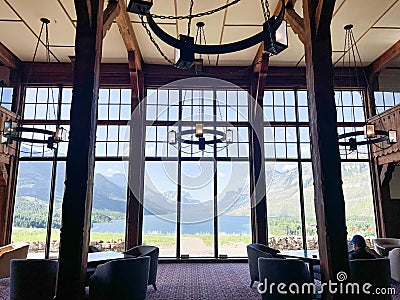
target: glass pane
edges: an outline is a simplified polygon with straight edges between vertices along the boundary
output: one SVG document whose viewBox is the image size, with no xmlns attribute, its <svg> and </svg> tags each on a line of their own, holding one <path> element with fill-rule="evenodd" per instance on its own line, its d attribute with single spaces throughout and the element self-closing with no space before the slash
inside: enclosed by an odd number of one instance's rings
<svg viewBox="0 0 400 300">
<path fill-rule="evenodd" d="M 12 242 L 30 242 L 31 246 L 28 255 L 29 258 L 44 258 L 44 254 L 46 235 L 46 231 L 50 190 L 52 166 L 52 162 L 36 162 L 20 161 L 19 166 L 16 193 L 13 225 L 12 232 Z"/>
<path fill-rule="evenodd" d="M 312 166 L 310 162 L 303 162 L 302 166 L 303 188 L 304 198 L 305 222 L 306 226 L 307 246 L 307 249 L 313 250 L 318 249 L 318 244 L 317 227 L 315 210 L 314 199 L 314 190 L 313 179 Z"/>
<path fill-rule="evenodd" d="M 193 257 L 207 257 L 214 256 L 214 242 L 213 238 L 214 232 L 213 220 L 214 212 L 214 196 L 213 181 L 214 175 L 212 162 L 203 161 L 197 162 L 182 162 L 182 172 L 181 215 L 181 254 L 187 254 Z"/>
<path fill-rule="evenodd" d="M 283 162 L 276 162 L 274 172 L 272 179 L 267 177 L 267 182 L 272 182 L 268 188 L 267 193 L 268 221 L 269 235 L 270 233 L 269 244 L 270 247 L 282 250 L 295 250 L 302 249 L 301 224 L 300 202 L 299 191 L 299 179 L 297 163 Z M 267 162 L 266 170 L 271 170 L 272 166 Z M 266 172 L 266 176 L 271 175 Z"/>
<path fill-rule="evenodd" d="M 371 238 L 375 236 L 375 225 L 373 203 L 373 199 L 371 187 L 370 171 L 368 162 L 344 162 L 342 165 L 342 173 L 343 187 L 346 209 L 346 223 L 349 237 L 351 238 L 354 234 L 359 234 L 365 237 L 370 237 Z"/>
<path fill-rule="evenodd" d="M 145 211 L 143 219 L 143 243 L 147 245 L 154 245 L 160 248 L 160 257 L 176 257 L 176 251 L 177 205 L 177 162 L 146 162 L 145 167 L 144 200 L 144 205 Z"/>
<path fill-rule="evenodd" d="M 217 180 L 218 214 L 218 242 L 219 254 L 225 254 L 231 257 L 247 257 L 246 245 L 251 243 L 250 192 L 249 189 L 249 162 L 218 162 L 217 168 L 218 172 Z"/>
<path fill-rule="evenodd" d="M 97 161 L 95 165 L 95 170 L 93 194 L 92 224 L 90 238 L 90 244 L 95 246 L 103 251 L 115 251 L 120 252 L 125 251 L 124 247 L 125 231 L 126 202 L 127 192 L 127 180 L 124 174 L 124 169 L 123 162 L 114 161 L 110 162 L 101 162 Z"/>
</svg>

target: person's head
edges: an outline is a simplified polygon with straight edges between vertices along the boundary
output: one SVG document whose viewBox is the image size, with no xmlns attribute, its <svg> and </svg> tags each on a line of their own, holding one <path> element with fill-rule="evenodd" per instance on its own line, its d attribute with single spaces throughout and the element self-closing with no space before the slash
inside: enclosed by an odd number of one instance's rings
<svg viewBox="0 0 400 300">
<path fill-rule="evenodd" d="M 366 247 L 366 243 L 364 238 L 360 235 L 354 235 L 350 243 L 351 244 L 354 246 L 354 250 L 361 249 L 359 248 L 364 248 Z"/>
</svg>

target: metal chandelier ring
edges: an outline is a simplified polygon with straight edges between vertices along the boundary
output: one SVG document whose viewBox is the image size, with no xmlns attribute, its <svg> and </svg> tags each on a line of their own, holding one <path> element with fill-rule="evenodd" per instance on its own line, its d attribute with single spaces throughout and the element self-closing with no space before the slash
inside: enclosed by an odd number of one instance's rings
<svg viewBox="0 0 400 300">
<path fill-rule="evenodd" d="M 382 142 L 388 140 L 388 133 L 387 131 L 379 130 L 375 130 L 376 135 L 382 136 L 373 139 L 369 139 L 361 141 L 356 141 L 357 146 L 358 145 L 370 145 L 376 143 Z M 349 142 L 348 141 L 340 142 L 340 140 L 345 138 L 365 135 L 364 131 L 354 131 L 356 132 L 351 132 L 339 135 L 338 134 L 339 145 L 342 146 L 349 146 Z"/>
<path fill-rule="evenodd" d="M 225 140 L 226 136 L 224 132 L 222 131 L 210 129 L 203 129 L 203 133 L 210 134 L 212 134 L 222 136 L 222 138 L 210 140 L 206 140 L 204 144 L 212 144 L 223 143 Z M 181 138 L 183 137 L 183 136 L 196 133 L 196 129 L 192 129 L 188 130 L 184 130 L 178 135 L 177 140 L 178 141 L 187 144 L 199 144 L 199 141 L 195 141 Z"/>
<path fill-rule="evenodd" d="M 261 30 L 261 32 L 240 41 L 235 42 L 221 45 L 205 45 L 193 44 L 192 49 L 195 53 L 202 54 L 221 54 L 230 53 L 246 49 L 257 44 L 261 43 L 265 38 L 265 32 Z M 146 15 L 147 21 L 149 26 L 156 36 L 169 45 L 175 48 L 183 49 L 184 47 L 188 47 L 188 45 L 176 38 L 163 31 L 154 20 L 151 15 Z M 277 17 L 273 17 L 266 22 L 270 22 L 269 26 L 274 33 L 277 30 L 281 24 L 284 18 L 285 14 L 285 0 L 282 0 L 282 4 L 281 9 Z"/>
</svg>

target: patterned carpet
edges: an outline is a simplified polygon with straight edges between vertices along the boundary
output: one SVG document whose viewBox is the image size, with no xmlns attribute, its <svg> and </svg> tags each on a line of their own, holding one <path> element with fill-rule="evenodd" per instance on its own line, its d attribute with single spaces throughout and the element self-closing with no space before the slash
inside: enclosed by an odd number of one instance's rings
<svg viewBox="0 0 400 300">
<path fill-rule="evenodd" d="M 226 300 L 243 300 L 262 299 L 257 292 L 257 287 L 249 288 L 250 278 L 248 264 L 238 263 L 182 263 L 178 264 L 160 264 L 157 277 L 157 283 L 158 291 L 154 291 L 149 285 L 147 296 L 148 300 L 158 299 L 167 300 L 207 300 L 211 299 Z M 9 279 L 0 279 L 0 300 L 9 300 Z M 392 298 L 395 300 L 400 300 L 400 283 L 392 281 L 392 286 L 396 288 L 396 295 Z"/>
</svg>

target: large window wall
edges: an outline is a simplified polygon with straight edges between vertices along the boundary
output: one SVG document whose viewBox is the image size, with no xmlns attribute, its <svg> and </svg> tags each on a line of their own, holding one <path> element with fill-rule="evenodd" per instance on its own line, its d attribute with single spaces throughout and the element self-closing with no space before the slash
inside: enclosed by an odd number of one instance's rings
<svg viewBox="0 0 400 300">
<path fill-rule="evenodd" d="M 187 254 L 191 257 L 246 256 L 246 245 L 251 242 L 249 166 L 249 115 L 248 92 L 240 90 L 148 89 L 146 101 L 145 164 L 143 236 L 143 244 L 159 245 L 161 257 L 177 257 Z M 302 90 L 269 90 L 265 92 L 263 107 L 265 124 L 264 141 L 266 172 L 268 221 L 270 246 L 282 249 L 318 248 L 314 203 L 307 102 L 307 93 Z M 103 250 L 124 251 L 124 240 L 127 188 L 123 160 L 127 155 L 129 140 L 128 127 L 131 111 L 130 89 L 114 89 L 102 88 L 99 94 L 99 118 L 96 142 L 96 158 L 91 236 L 91 242 Z M 12 241 L 28 240 L 33 243 L 34 256 L 43 256 L 50 187 L 53 151 L 42 146 L 23 143 L 21 150 Z M 346 204 L 346 217 L 349 236 L 358 233 L 368 237 L 375 235 L 374 217 L 367 148 L 360 147 L 357 152 L 341 149 L 343 185 Z M 54 130 L 58 121 L 56 117 L 60 109 L 60 124 L 68 130 L 73 89 L 67 87 L 55 88 L 27 87 L 26 92 L 23 125 Z M 234 142 L 228 146 L 207 146 L 206 151 L 199 151 L 196 145 L 169 145 L 167 139 L 169 130 L 178 130 L 178 120 L 182 130 L 193 129 L 198 121 L 210 124 L 220 131 L 233 130 Z M 361 92 L 345 90 L 335 92 L 338 120 L 338 133 L 359 129 L 365 121 Z M 53 255 L 57 252 L 65 174 L 67 143 L 61 143 L 58 152 L 52 239 Z"/>
<path fill-rule="evenodd" d="M 314 189 L 311 162 L 307 99 L 307 91 L 297 90 L 265 90 L 263 105 L 265 126 L 264 134 L 267 186 L 267 201 L 269 240 L 270 246 L 282 249 L 314 249 L 318 248 L 315 210 L 314 205 Z M 369 237 L 375 236 L 375 227 L 370 175 L 368 160 L 368 148 L 364 146 L 352 151 L 341 147 L 343 189 L 345 198 L 347 227 L 349 236 L 357 233 Z M 341 90 L 335 92 L 338 124 L 338 134 L 358 130 L 364 125 L 365 119 L 362 92 L 355 90 Z"/>
<path fill-rule="evenodd" d="M 99 92 L 98 124 L 96 142 L 96 156 L 93 199 L 91 235 L 91 243 L 104 250 L 124 251 L 124 246 L 127 184 L 122 160 L 126 155 L 123 150 L 128 148 L 129 135 L 126 131 L 131 112 L 130 104 L 131 98 L 129 89 L 114 89 L 102 88 Z M 31 249 L 29 255 L 33 257 L 43 257 L 46 237 L 47 218 L 50 193 L 54 152 L 45 145 L 38 145 L 27 143 L 22 143 L 21 147 L 12 238 L 13 241 L 31 241 Z M 23 118 L 23 126 L 55 130 L 57 123 L 69 131 L 70 111 L 72 96 L 72 88 L 66 87 L 53 88 L 29 87 L 26 90 Z M 67 152 L 68 142 L 61 142 L 58 149 L 55 194 L 55 201 L 52 225 L 51 244 L 51 256 L 58 255 L 59 231 L 61 224 L 61 207 L 64 190 L 65 170 L 65 163 Z M 36 134 L 24 133 L 25 138 L 44 138 Z M 60 121 L 56 118 L 60 112 Z"/>
<path fill-rule="evenodd" d="M 248 132 L 249 128 L 248 111 L 248 93 L 242 90 L 180 89 L 148 89 L 146 101 L 146 142 L 145 151 L 146 155 L 144 205 L 144 221 L 143 242 L 159 245 L 161 256 L 174 257 L 189 255 L 189 257 L 217 257 L 222 254 L 231 257 L 246 257 L 246 245 L 251 242 L 249 178 L 249 149 Z M 185 144 L 169 145 L 167 141 L 167 133 L 171 130 L 186 130 L 193 129 L 198 122 L 204 123 L 206 127 L 214 128 L 220 131 L 233 130 L 234 142 L 228 146 L 221 144 L 207 146 L 205 151 L 198 150 L 198 145 Z M 198 138 L 188 136 L 191 141 Z"/>
</svg>

